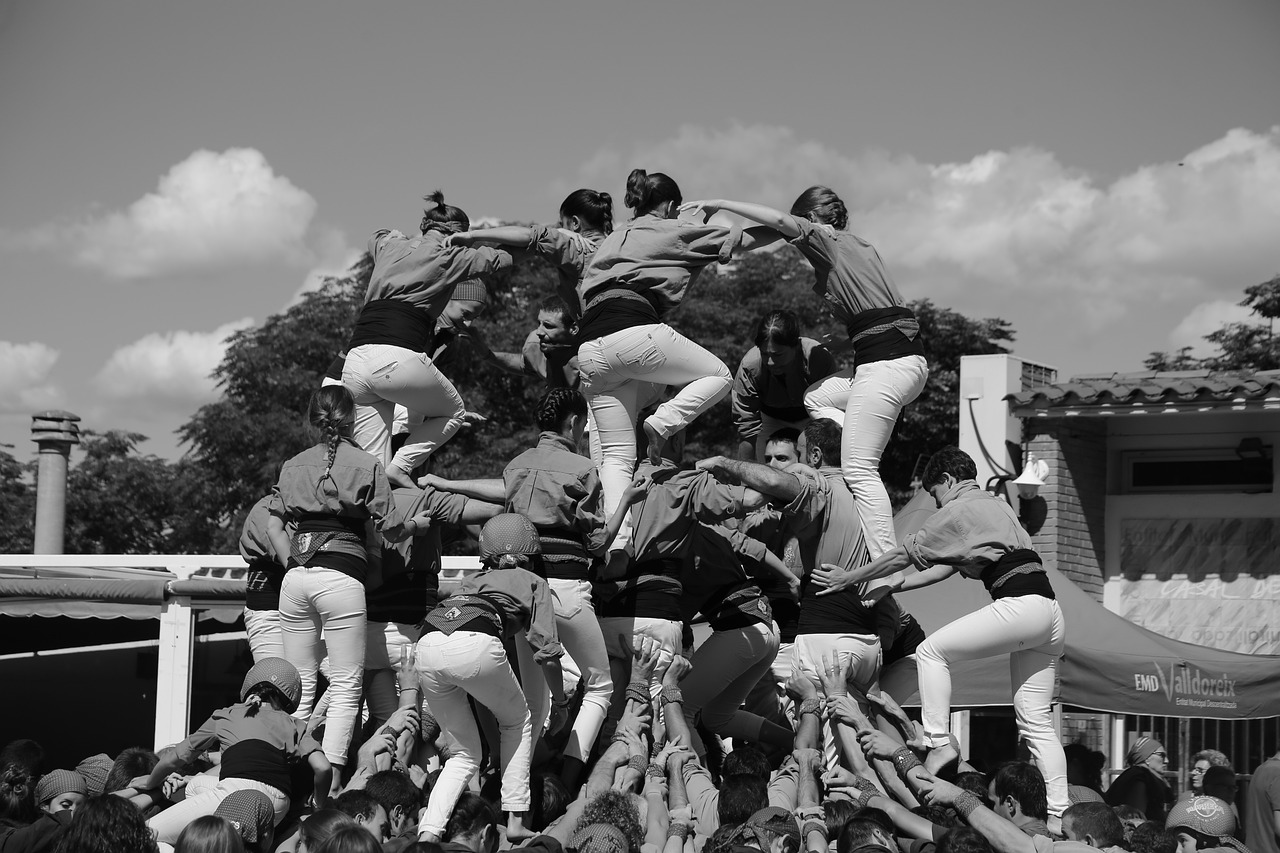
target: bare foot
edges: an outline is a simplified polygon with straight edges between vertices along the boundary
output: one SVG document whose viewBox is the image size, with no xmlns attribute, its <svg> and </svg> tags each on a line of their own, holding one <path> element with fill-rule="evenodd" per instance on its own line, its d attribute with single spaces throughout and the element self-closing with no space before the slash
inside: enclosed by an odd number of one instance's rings
<svg viewBox="0 0 1280 853">
<path fill-rule="evenodd" d="M 648 440 L 648 456 L 649 462 L 655 466 L 661 464 L 662 453 L 667 439 L 659 433 L 656 428 L 651 425 L 647 418 L 643 424 L 643 428 Z"/>
<path fill-rule="evenodd" d="M 957 750 L 948 743 L 947 745 L 931 748 L 925 758 L 924 765 L 929 772 L 936 776 L 949 765 L 958 762 L 960 756 Z"/>
</svg>

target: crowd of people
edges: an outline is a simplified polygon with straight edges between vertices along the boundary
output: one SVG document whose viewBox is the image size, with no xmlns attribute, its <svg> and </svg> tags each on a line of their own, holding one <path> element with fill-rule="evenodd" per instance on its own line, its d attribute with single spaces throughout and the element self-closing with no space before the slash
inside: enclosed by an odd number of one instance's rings
<svg viewBox="0 0 1280 853">
<path fill-rule="evenodd" d="M 489 853 L 504 847 L 583 853 L 987 853 L 1070 853 L 1090 847 L 1160 853 L 1239 845 L 1233 775 L 1219 752 L 1198 755 L 1191 793 L 1175 799 L 1163 775 L 1164 747 L 1147 737 L 1133 743 L 1130 767 L 1103 792 L 1099 764 L 1058 742 L 1049 708 L 1067 627 L 1032 541 L 1005 500 L 979 487 L 974 461 L 958 448 L 937 448 L 920 477 L 939 511 L 899 542 L 879 464 L 901 411 L 922 393 L 929 371 L 919 327 L 874 247 L 849 231 L 845 203 L 828 187 L 806 189 L 787 213 L 747 202 L 685 201 L 671 177 L 634 170 L 624 200 L 635 216 L 615 230 L 609 194 L 578 189 L 561 206 L 558 226 L 471 228 L 467 215 L 434 193 L 415 237 L 384 229 L 370 239 L 373 275 L 347 347 L 328 367 L 306 413 L 318 442 L 282 463 L 276 487 L 249 511 L 239 546 L 249 566 L 244 622 L 254 661 L 237 698 L 179 744 L 88 758 L 73 770 L 44 770 L 37 743 L 15 740 L 0 755 L 0 853 L 54 850 L 70 853 L 271 851 Z M 778 241 L 790 242 L 814 267 L 813 288 L 848 332 L 840 342 L 809 339 L 792 312 L 767 312 L 736 372 L 665 322 L 707 266 Z M 492 479 L 450 480 L 432 473 L 431 459 L 452 436 L 478 422 L 445 374 L 461 338 L 494 365 L 546 384 L 536 412 L 537 445 L 494 466 Z M 1018 730 L 1031 760 L 980 770 L 966 764 L 949 729 L 952 665 L 1007 654 Z M 493 352 L 473 324 L 487 303 L 486 277 L 530 254 L 551 260 L 560 275 L 520 353 Z M 893 596 L 956 575 L 984 583 L 992 603 L 928 635 Z M 728 396 L 740 437 L 737 456 L 684 460 L 684 430 Z M 441 589 L 441 529 L 477 525 L 481 569 Z M 911 655 L 919 671 L 920 721 L 914 721 L 878 683 L 882 667 Z M 1260 844 L 1249 822 L 1255 853 L 1276 852 L 1274 824 Z M 1280 779 L 1258 788 L 1280 805 Z M 717 225 L 724 213 L 750 225 Z"/>
</svg>

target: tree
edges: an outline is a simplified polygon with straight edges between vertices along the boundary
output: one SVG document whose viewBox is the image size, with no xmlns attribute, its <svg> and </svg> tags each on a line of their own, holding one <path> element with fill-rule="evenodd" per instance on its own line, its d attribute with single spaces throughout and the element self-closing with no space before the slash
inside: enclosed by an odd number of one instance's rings
<svg viewBox="0 0 1280 853">
<path fill-rule="evenodd" d="M 0 553 L 30 553 L 33 546 L 34 521 L 36 498 L 31 476 L 34 466 L 20 462 L 8 452 L 0 450 L 0 506 L 4 507 L 0 515 Z"/>
<path fill-rule="evenodd" d="M 274 484 L 281 463 L 310 444 L 303 413 L 333 355 L 344 349 L 372 268 L 367 255 L 343 276 L 327 279 L 322 287 L 263 325 L 236 333 L 215 375 L 223 396 L 199 409 L 179 432 L 191 450 L 174 468 L 174 490 L 187 510 L 173 521 L 173 541 L 186 550 L 233 553 L 245 511 Z M 732 371 L 746 352 L 758 318 L 769 309 L 795 310 L 810 335 L 844 334 L 812 291 L 812 270 L 795 252 L 784 250 L 751 255 L 717 273 L 709 271 L 695 283 L 691 297 L 670 319 L 673 325 L 720 357 Z M 905 498 L 917 457 L 957 441 L 958 369 L 960 355 L 1001 352 L 1014 335 L 1003 319 L 973 320 L 924 300 L 914 303 L 931 366 L 930 380 L 920 399 L 908 407 L 885 456 L 882 472 L 895 498 Z M 434 469 L 447 477 L 494 476 L 512 457 L 535 442 L 538 432 L 532 416 L 543 387 L 531 378 L 504 373 L 477 358 L 471 344 L 464 337 L 442 368 L 471 410 L 486 415 L 487 421 L 460 432 L 431 458 Z M 538 303 L 555 292 L 556 272 L 542 259 L 531 255 L 489 281 L 490 307 L 476 325 L 491 349 L 518 353 L 535 321 Z M 687 447 L 691 457 L 734 452 L 738 441 L 727 403 L 706 412 L 691 428 Z"/>
<path fill-rule="evenodd" d="M 67 491 L 65 551 L 69 553 L 109 553 L 114 554 L 175 553 L 171 522 L 183 509 L 174 491 L 175 467 L 153 455 L 140 455 L 135 448 L 147 437 L 134 433 L 110 431 L 101 434 L 82 430 L 79 451 L 85 456 L 67 472 Z"/>
<path fill-rule="evenodd" d="M 1280 342 L 1274 336 L 1274 321 L 1280 317 L 1280 274 L 1270 280 L 1244 289 L 1245 297 L 1238 305 L 1250 308 L 1251 313 L 1265 320 L 1266 324 L 1234 322 L 1226 324 L 1203 338 L 1217 348 L 1214 354 L 1202 359 L 1193 357 L 1189 346 L 1174 353 L 1152 352 L 1143 364 L 1151 370 L 1204 370 L 1227 371 L 1280 369 Z"/>
</svg>

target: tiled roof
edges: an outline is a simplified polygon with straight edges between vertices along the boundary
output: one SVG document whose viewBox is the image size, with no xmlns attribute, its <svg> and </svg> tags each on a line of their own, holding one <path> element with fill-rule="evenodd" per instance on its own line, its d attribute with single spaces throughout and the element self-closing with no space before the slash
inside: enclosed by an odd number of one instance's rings
<svg viewBox="0 0 1280 853">
<path fill-rule="evenodd" d="M 1005 397 L 1015 415 L 1025 416 L 1052 411 L 1056 413 L 1105 414 L 1111 411 L 1191 411 L 1229 408 L 1280 409 L 1280 370 L 1264 371 L 1203 371 L 1146 372 L 1075 377 L 1065 382 L 1031 388 Z"/>
</svg>

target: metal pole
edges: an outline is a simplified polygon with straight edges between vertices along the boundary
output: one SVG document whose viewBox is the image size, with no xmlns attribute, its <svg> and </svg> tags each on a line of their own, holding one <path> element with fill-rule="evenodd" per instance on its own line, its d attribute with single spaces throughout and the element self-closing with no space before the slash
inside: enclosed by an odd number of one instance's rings
<svg viewBox="0 0 1280 853">
<path fill-rule="evenodd" d="M 61 411 L 48 411 L 33 415 L 32 438 L 38 446 L 36 519 L 32 553 L 39 554 L 62 554 L 64 549 L 67 472 L 70 448 L 79 442 L 79 417 L 69 412 Z"/>
</svg>

